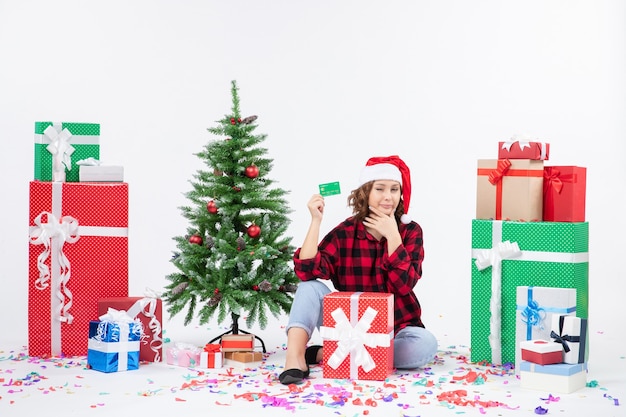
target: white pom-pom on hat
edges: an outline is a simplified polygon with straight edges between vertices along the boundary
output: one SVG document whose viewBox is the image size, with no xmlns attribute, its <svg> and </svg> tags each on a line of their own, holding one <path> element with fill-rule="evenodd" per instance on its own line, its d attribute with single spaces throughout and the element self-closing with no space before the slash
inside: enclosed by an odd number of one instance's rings
<svg viewBox="0 0 626 417">
<path fill-rule="evenodd" d="M 407 224 L 411 222 L 411 218 L 408 214 L 409 206 L 411 195 L 411 186 L 410 171 L 407 165 L 396 155 L 385 157 L 373 157 L 368 160 L 365 167 L 362 170 L 359 179 L 359 186 L 371 181 L 380 180 L 392 180 L 397 181 L 401 184 L 402 190 L 402 196 L 404 204 L 404 213 L 401 217 L 401 222 Z"/>
</svg>

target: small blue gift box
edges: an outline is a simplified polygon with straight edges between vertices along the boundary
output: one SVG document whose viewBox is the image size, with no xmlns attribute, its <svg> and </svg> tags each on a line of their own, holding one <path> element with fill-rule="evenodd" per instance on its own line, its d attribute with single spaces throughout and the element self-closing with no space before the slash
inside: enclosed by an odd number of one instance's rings
<svg viewBox="0 0 626 417">
<path fill-rule="evenodd" d="M 522 361 L 520 365 L 520 387 L 539 390 L 546 392 L 570 393 L 585 387 L 586 385 L 587 367 L 587 363 L 573 364 L 567 364 L 563 363 L 559 364 L 541 365 L 525 361 Z"/>
<path fill-rule="evenodd" d="M 92 369 L 107 373 L 114 372 L 139 369 L 139 359 L 140 341 L 142 333 L 142 326 L 140 322 L 89 321 L 89 334 L 87 360 L 88 366 Z"/>
</svg>

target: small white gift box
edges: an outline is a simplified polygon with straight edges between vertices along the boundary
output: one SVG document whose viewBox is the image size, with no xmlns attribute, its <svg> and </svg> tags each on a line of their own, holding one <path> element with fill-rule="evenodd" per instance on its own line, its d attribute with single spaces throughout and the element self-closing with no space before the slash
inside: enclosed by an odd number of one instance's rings
<svg viewBox="0 0 626 417">
<path fill-rule="evenodd" d="M 564 354 L 563 363 L 576 364 L 587 362 L 588 341 L 587 324 L 587 319 L 583 319 L 578 317 L 568 316 L 557 316 L 552 316 L 552 324 L 550 337 L 556 342 L 562 345 Z"/>
</svg>

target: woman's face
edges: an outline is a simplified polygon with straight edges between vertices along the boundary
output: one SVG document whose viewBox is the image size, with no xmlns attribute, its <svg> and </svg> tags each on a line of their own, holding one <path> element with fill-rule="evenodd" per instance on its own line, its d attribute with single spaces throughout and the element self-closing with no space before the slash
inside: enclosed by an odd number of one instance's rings
<svg viewBox="0 0 626 417">
<path fill-rule="evenodd" d="M 369 206 L 374 207 L 381 211 L 387 215 L 393 215 L 400 201 L 401 195 L 401 187 L 399 182 L 391 180 L 375 180 L 369 195 L 368 202 Z"/>
</svg>

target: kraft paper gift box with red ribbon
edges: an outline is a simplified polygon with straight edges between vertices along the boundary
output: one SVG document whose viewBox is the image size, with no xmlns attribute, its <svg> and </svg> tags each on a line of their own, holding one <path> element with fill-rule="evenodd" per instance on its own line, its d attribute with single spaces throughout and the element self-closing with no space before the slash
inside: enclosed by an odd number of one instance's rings
<svg viewBox="0 0 626 417">
<path fill-rule="evenodd" d="M 139 369 L 139 345 L 142 333 L 142 322 L 133 319 L 123 311 L 118 311 L 110 308 L 107 313 L 99 317 L 100 321 L 89 321 L 89 328 L 87 362 L 89 368 L 95 370 L 107 373 Z"/>
<path fill-rule="evenodd" d="M 139 319 L 142 323 L 144 331 L 140 346 L 140 360 L 148 362 L 158 362 L 162 361 L 162 349 L 163 345 L 162 332 L 162 301 L 155 293 L 149 296 L 141 297 L 118 297 L 106 298 L 98 300 L 97 309 L 99 315 L 103 314 L 110 308 L 127 311 L 125 312 L 132 317 Z"/>
<path fill-rule="evenodd" d="M 520 364 L 520 385 L 522 388 L 566 394 L 574 392 L 586 386 L 587 370 L 587 364 L 567 364 L 563 363 L 559 364 L 541 365 L 525 361 Z"/>
<path fill-rule="evenodd" d="M 207 343 L 204 347 L 200 354 L 200 368 L 221 368 L 223 365 L 223 355 L 219 344 L 215 344 Z"/>
<path fill-rule="evenodd" d="M 166 360 L 167 364 L 185 367 L 195 368 L 200 365 L 201 352 L 204 350 L 200 347 L 192 344 L 180 342 L 177 342 L 172 345 L 165 348 Z"/>
<path fill-rule="evenodd" d="M 223 335 L 221 338 L 221 347 L 223 352 L 246 351 L 254 351 L 254 335 L 248 334 L 230 334 L 228 335 Z"/>
<path fill-rule="evenodd" d="M 515 337 L 516 345 L 516 355 L 515 364 L 519 365 L 524 359 L 521 352 L 522 343 L 536 339 L 549 340 L 552 327 L 552 317 L 566 315 L 576 316 L 577 291 L 573 288 L 538 287 L 528 286 L 518 286 L 516 290 L 516 333 Z M 516 365 L 516 373 L 519 373 L 519 367 Z"/>
<path fill-rule="evenodd" d="M 476 219 L 502 220 L 541 221 L 543 208 L 543 180 L 544 162 L 540 160 L 518 159 L 484 159 L 478 160 L 476 206 Z"/>
<path fill-rule="evenodd" d="M 393 371 L 394 303 L 394 294 L 369 292 L 332 292 L 325 296 L 323 302 L 323 326 L 319 328 L 323 342 L 323 378 L 363 380 L 385 380 Z"/>
<path fill-rule="evenodd" d="M 522 342 L 520 347 L 521 353 L 521 360 L 530 362 L 541 365 L 545 365 L 563 363 L 563 350 L 561 344 L 547 340 L 528 340 Z"/>
<path fill-rule="evenodd" d="M 91 184 L 31 181 L 30 186 L 30 235 L 29 256 L 28 313 L 28 351 L 30 356 L 83 356 L 87 354 L 88 340 L 85 336 L 90 322 L 97 317 L 97 303 L 100 298 L 128 296 L 128 184 Z"/>
<path fill-rule="evenodd" d="M 79 167 L 76 163 L 81 160 L 89 158 L 99 159 L 100 149 L 99 139 L 100 133 L 100 125 L 95 123 L 73 123 L 69 122 L 57 123 L 47 121 L 43 122 L 35 122 L 34 168 L 35 167 L 34 179 L 44 181 L 79 182 Z"/>
<path fill-rule="evenodd" d="M 550 143 L 527 140 L 519 140 L 516 138 L 512 138 L 512 140 L 499 142 L 498 155 L 498 159 L 519 159 L 542 160 L 549 160 Z"/>
<path fill-rule="evenodd" d="M 586 168 L 575 166 L 545 166 L 544 172 L 543 220 L 555 222 L 585 222 L 586 195 Z"/>
<path fill-rule="evenodd" d="M 229 366 L 248 368 L 260 365 L 263 359 L 263 354 L 260 352 L 242 351 L 240 352 L 236 351 L 231 352 L 225 352 L 224 354 L 225 364 Z"/>
<path fill-rule="evenodd" d="M 471 361 L 498 364 L 515 363 L 516 347 L 517 286 L 576 288 L 576 316 L 587 319 L 588 311 L 589 262 L 588 257 L 588 223 L 522 222 L 481 220 L 472 219 L 471 304 Z"/>
<path fill-rule="evenodd" d="M 574 364 L 583 363 L 587 362 L 588 354 L 588 320 L 583 318 L 567 316 L 562 315 L 560 316 L 556 315 L 552 317 L 550 338 L 562 346 L 563 358 L 563 363 Z"/>
</svg>

